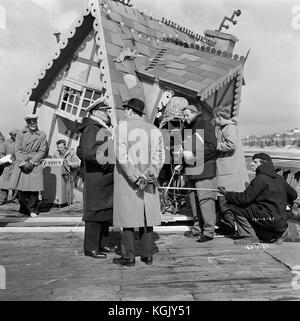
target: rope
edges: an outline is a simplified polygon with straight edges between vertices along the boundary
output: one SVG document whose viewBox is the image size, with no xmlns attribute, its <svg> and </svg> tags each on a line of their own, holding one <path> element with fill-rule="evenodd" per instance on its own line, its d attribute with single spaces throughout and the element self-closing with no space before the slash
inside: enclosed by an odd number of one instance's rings
<svg viewBox="0 0 300 321">
<path fill-rule="evenodd" d="M 174 190 L 187 190 L 192 191 L 190 190 L 197 191 L 207 191 L 216 192 L 220 191 L 217 189 L 213 189 L 197 188 L 190 188 L 174 187 L 158 187 L 158 189 L 165 189 L 169 190 L 167 189 Z"/>
</svg>

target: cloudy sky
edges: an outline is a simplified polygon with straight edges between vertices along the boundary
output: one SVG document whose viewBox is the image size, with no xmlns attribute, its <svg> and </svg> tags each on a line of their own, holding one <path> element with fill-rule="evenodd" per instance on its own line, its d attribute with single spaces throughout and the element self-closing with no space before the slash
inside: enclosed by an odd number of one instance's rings
<svg viewBox="0 0 300 321">
<path fill-rule="evenodd" d="M 300 56 L 300 1 L 273 0 L 255 1 L 249 0 L 132 0 L 136 7 L 149 13 L 158 18 L 165 17 L 178 23 L 200 34 L 206 29 L 217 29 L 225 15 L 230 16 L 235 9 L 240 9 L 242 13 L 236 26 L 231 25 L 228 31 L 238 37 L 239 41 L 236 48 L 236 53 L 244 56 L 250 48 L 250 55 L 245 67 L 245 78 L 247 86 L 243 88 L 240 118 L 241 132 L 243 136 L 254 134 L 258 135 L 276 132 L 282 132 L 287 129 L 300 128 L 300 70 L 299 66 Z M 53 32 L 66 30 L 80 13 L 87 0 L 0 0 L 0 92 L 1 102 L 0 130 L 6 135 L 9 128 L 15 127 L 19 128 L 23 126 L 23 116 L 31 112 L 32 105 L 24 106 L 21 101 L 22 95 L 25 89 L 31 82 L 34 76 L 56 46 Z"/>
</svg>

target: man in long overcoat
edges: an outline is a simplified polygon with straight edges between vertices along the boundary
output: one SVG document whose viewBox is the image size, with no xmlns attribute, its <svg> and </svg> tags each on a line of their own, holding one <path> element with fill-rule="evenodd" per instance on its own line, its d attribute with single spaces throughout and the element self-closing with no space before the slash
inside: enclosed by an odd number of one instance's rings
<svg viewBox="0 0 300 321">
<path fill-rule="evenodd" d="M 103 259 L 107 258 L 107 253 L 114 251 L 114 248 L 108 246 L 109 230 L 109 225 L 112 220 L 113 212 L 113 175 L 114 165 L 109 163 L 104 156 L 108 141 L 112 139 L 112 132 L 110 125 L 109 109 L 111 108 L 105 101 L 103 97 L 101 97 L 88 107 L 89 116 L 83 119 L 80 129 L 81 134 L 80 143 L 77 149 L 77 156 L 82 160 L 82 172 L 84 183 L 83 201 L 84 205 L 84 210 L 83 221 L 85 221 L 84 248 L 85 255 L 98 259 Z"/>
<path fill-rule="evenodd" d="M 17 134 L 15 146 L 16 150 L 16 160 L 17 164 L 14 171 L 14 179 L 13 188 L 18 189 L 18 199 L 20 203 L 20 216 L 24 216 L 37 217 L 38 213 L 38 200 L 39 192 L 42 192 L 44 189 L 42 160 L 47 156 L 48 150 L 48 145 L 46 133 L 38 129 L 38 116 L 34 114 L 25 117 L 26 127 Z"/>
<path fill-rule="evenodd" d="M 117 160 L 114 177 L 114 205 L 113 226 L 123 228 L 121 243 L 121 247 L 122 257 L 114 259 L 114 263 L 120 265 L 131 266 L 135 266 L 135 241 L 134 228 L 139 228 L 139 236 L 141 243 L 141 261 L 148 265 L 152 264 L 153 260 L 153 226 L 160 225 L 161 221 L 160 203 L 159 194 L 155 182 L 163 165 L 165 157 L 164 153 L 162 136 L 159 130 L 153 125 L 147 122 L 142 119 L 145 107 L 144 102 L 139 99 L 131 98 L 127 104 L 123 105 L 127 120 L 120 122 L 116 130 L 116 154 Z"/>
<path fill-rule="evenodd" d="M 0 170 L 0 205 L 5 204 L 7 201 L 8 197 L 8 193 L 12 188 L 12 181 L 16 158 L 15 157 L 15 142 L 16 136 L 18 131 L 15 129 L 13 129 L 9 131 L 10 139 L 7 139 L 4 143 L 0 144 L 0 158 L 1 158 L 7 155 L 11 155 L 12 163 L 13 164 L 9 165 L 2 169 L 2 175 L 1 172 L 1 167 Z"/>
</svg>

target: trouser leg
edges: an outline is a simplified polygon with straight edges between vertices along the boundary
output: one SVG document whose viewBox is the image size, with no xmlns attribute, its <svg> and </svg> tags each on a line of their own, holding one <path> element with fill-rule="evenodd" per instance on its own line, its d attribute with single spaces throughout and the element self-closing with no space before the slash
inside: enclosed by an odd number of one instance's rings
<svg viewBox="0 0 300 321">
<path fill-rule="evenodd" d="M 108 243 L 109 237 L 109 221 L 105 221 L 101 222 L 101 230 L 99 244 L 99 249 L 103 248 L 109 245 Z"/>
<path fill-rule="evenodd" d="M 30 211 L 28 204 L 28 192 L 20 191 L 18 191 L 18 198 L 20 205 L 19 213 L 26 215 L 30 215 L 31 212 Z"/>
<path fill-rule="evenodd" d="M 241 237 L 256 237 L 256 233 L 251 224 L 249 218 L 248 219 L 245 215 L 244 216 L 242 211 L 240 212 L 237 210 L 233 211 L 233 212 L 237 228 L 237 234 Z"/>
<path fill-rule="evenodd" d="M 134 259 L 135 257 L 135 239 L 134 228 L 124 228 L 123 231 L 121 241 L 121 249 L 122 257 L 128 259 Z"/>
<path fill-rule="evenodd" d="M 216 221 L 215 203 L 215 199 L 202 199 L 200 202 L 201 215 L 203 220 L 203 234 L 209 237 L 214 237 L 214 233 Z"/>
<path fill-rule="evenodd" d="M 7 202 L 8 198 L 8 190 L 2 189 L 0 191 L 0 205 L 5 204 Z"/>
<path fill-rule="evenodd" d="M 84 243 L 84 251 L 97 251 L 99 250 L 99 246 L 101 229 L 101 222 L 85 222 L 85 226 Z"/>
<path fill-rule="evenodd" d="M 199 202 L 197 201 L 197 197 L 195 191 L 191 191 L 189 195 L 190 199 L 190 203 L 192 210 L 194 221 L 192 232 L 195 234 L 201 233 L 202 231 L 201 226 L 202 224 L 200 214 Z M 191 180 L 188 185 L 190 188 L 194 188 L 195 186 L 192 182 Z"/>
<path fill-rule="evenodd" d="M 222 224 L 228 228 L 235 230 L 235 225 L 234 216 L 231 210 L 228 206 L 228 204 L 225 198 L 225 196 L 219 196 L 218 199 L 219 208 L 220 210 L 219 219 L 221 223 Z"/>
<path fill-rule="evenodd" d="M 146 227 L 139 228 L 139 235 L 141 247 L 141 257 L 152 257 L 153 255 L 153 227 L 149 227 L 145 226 Z"/>
<path fill-rule="evenodd" d="M 31 214 L 32 213 L 37 213 L 38 203 L 39 200 L 38 199 L 39 193 L 37 192 L 28 192 L 28 208 Z"/>
</svg>

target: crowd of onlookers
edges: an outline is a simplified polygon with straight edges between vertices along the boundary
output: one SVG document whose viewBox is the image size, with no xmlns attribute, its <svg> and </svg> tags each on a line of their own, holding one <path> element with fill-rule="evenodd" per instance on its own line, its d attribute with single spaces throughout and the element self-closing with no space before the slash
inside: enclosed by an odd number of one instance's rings
<svg viewBox="0 0 300 321">
<path fill-rule="evenodd" d="M 16 201 L 20 203 L 19 217 L 30 217 L 34 218 L 38 216 L 39 195 L 44 189 L 43 165 L 42 160 L 48 157 L 49 148 L 46 134 L 38 128 L 38 115 L 32 114 L 25 117 L 26 125 L 23 129 L 19 130 L 13 129 L 9 131 L 10 138 L 3 140 L 0 144 L 0 206 L 10 201 Z M 64 176 L 67 176 L 67 182 L 71 191 L 70 195 L 70 203 L 72 203 L 72 197 L 80 165 L 80 161 L 73 149 L 68 148 L 65 140 L 59 140 L 57 143 L 57 151 L 53 157 L 63 159 Z"/>
</svg>

